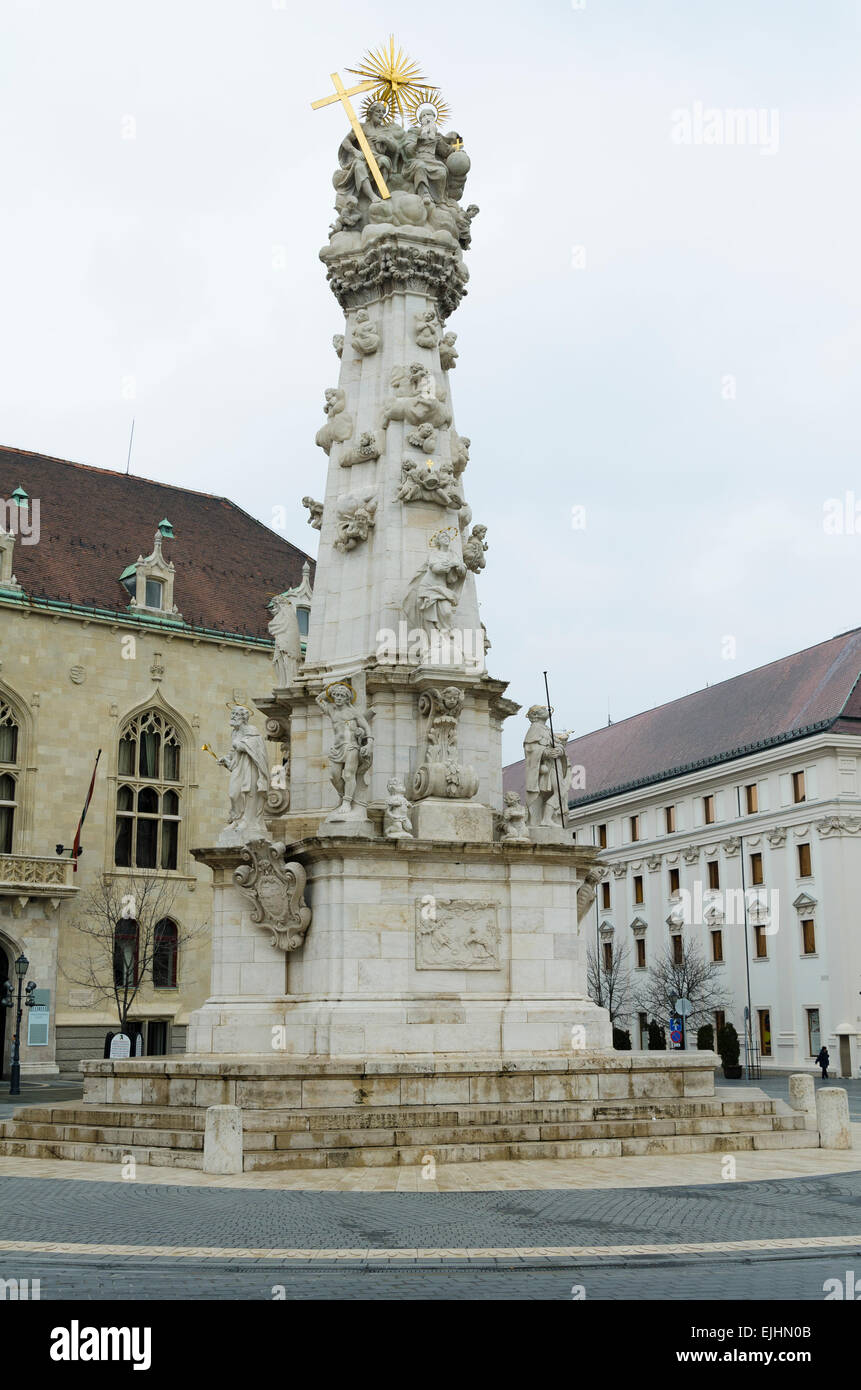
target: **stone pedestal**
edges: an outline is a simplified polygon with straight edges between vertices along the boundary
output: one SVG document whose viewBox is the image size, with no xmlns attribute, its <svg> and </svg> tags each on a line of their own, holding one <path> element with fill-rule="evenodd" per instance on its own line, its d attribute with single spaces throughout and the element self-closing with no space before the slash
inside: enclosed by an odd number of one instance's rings
<svg viewBox="0 0 861 1390">
<path fill-rule="evenodd" d="M 203 1157 L 203 1171 L 215 1174 L 233 1174 L 243 1172 L 243 1147 L 241 1111 L 236 1105 L 212 1105 L 206 1111 Z"/>
<path fill-rule="evenodd" d="M 821 1087 L 816 1094 L 816 1107 L 821 1149 L 851 1149 L 852 1145 L 847 1093 L 845 1089 L 834 1087 Z"/>
<path fill-rule="evenodd" d="M 800 1073 L 789 1076 L 789 1104 L 792 1109 L 804 1115 L 806 1127 L 813 1130 L 818 1128 L 817 1118 L 815 1084 L 812 1076 L 806 1073 Z"/>
<path fill-rule="evenodd" d="M 288 846 L 285 856 L 305 869 L 312 920 L 301 949 L 284 953 L 266 941 L 267 925 L 259 923 L 231 877 L 239 857 L 224 850 L 197 851 L 197 857 L 214 867 L 217 908 L 213 920 L 213 996 L 190 1017 L 188 1052 L 201 1055 L 270 1054 L 276 1049 L 296 1056 L 349 1057 L 487 1053 L 570 1056 L 575 1049 L 610 1050 L 612 1041 L 608 1014 L 588 1000 L 585 982 L 585 941 L 578 922 L 577 893 L 595 853 L 589 848 L 503 844 L 484 841 L 449 842 L 444 852 L 435 840 L 345 839 L 321 834 Z"/>
</svg>

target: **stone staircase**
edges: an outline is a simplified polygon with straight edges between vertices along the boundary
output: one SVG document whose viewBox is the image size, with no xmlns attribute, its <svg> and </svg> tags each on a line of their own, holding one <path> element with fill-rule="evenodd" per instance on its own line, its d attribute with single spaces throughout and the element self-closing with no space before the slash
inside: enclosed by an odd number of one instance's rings
<svg viewBox="0 0 861 1390">
<path fill-rule="evenodd" d="M 244 1170 L 422 1164 L 430 1155 L 438 1164 L 480 1160 L 567 1159 L 819 1147 L 818 1132 L 805 1127 L 805 1116 L 756 1089 L 714 1088 L 713 1070 L 703 1062 L 711 1054 L 692 1054 L 682 1062 L 677 1054 L 616 1054 L 610 1058 L 490 1060 L 436 1059 L 430 1064 L 402 1061 L 341 1063 L 287 1058 L 279 1063 L 224 1059 L 202 1075 L 193 1058 L 85 1064 L 88 1085 L 83 1102 L 22 1107 L 0 1127 L 0 1155 L 121 1163 L 131 1154 L 139 1164 L 202 1168 L 207 1105 L 235 1104 L 242 1110 Z"/>
</svg>

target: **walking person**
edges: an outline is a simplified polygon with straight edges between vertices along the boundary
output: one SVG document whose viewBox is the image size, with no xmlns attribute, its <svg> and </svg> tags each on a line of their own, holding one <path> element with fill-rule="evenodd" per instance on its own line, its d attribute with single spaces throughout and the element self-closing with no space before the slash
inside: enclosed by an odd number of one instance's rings
<svg viewBox="0 0 861 1390">
<path fill-rule="evenodd" d="M 830 1056 L 827 1048 L 823 1044 L 815 1060 L 815 1064 L 820 1066 L 822 1074 L 822 1081 L 828 1079 L 828 1068 L 830 1061 Z"/>
</svg>

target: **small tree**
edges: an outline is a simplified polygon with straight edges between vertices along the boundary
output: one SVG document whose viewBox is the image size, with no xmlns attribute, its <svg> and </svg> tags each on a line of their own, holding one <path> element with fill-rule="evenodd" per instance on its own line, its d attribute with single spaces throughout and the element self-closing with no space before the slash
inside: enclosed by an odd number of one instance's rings
<svg viewBox="0 0 861 1390">
<path fill-rule="evenodd" d="M 731 1002 L 726 992 L 723 972 L 720 965 L 707 959 L 698 943 L 682 935 L 678 952 L 670 944 L 649 970 L 637 991 L 637 1008 L 657 1018 L 669 1020 L 674 1014 L 677 1001 L 681 998 L 689 999 L 691 1011 L 685 1020 L 686 1032 L 710 1021 L 716 1011 L 730 1009 Z"/>
<path fill-rule="evenodd" d="M 590 999 L 599 1006 L 608 1010 L 611 1024 L 626 1022 L 631 1015 L 631 984 L 628 963 L 628 945 L 624 943 L 617 949 L 611 948 L 609 965 L 602 952 L 599 956 L 594 944 L 587 948 L 587 991 Z"/>
<path fill-rule="evenodd" d="M 648 1050 L 666 1050 L 666 1034 L 664 1028 L 654 1019 L 649 1021 L 648 1026 Z"/>
<path fill-rule="evenodd" d="M 614 1026 L 612 1031 L 613 1041 L 613 1048 L 616 1050 L 630 1051 L 632 1047 L 630 1031 L 628 1030 L 619 1028 Z"/>
<path fill-rule="evenodd" d="M 714 1030 L 713 1025 L 709 1023 L 698 1028 L 697 1033 L 697 1049 L 710 1051 L 714 1049 Z"/>
<path fill-rule="evenodd" d="M 129 1015 L 147 974 L 151 974 L 160 947 L 164 952 L 166 939 L 162 923 L 170 918 L 177 891 L 175 882 L 157 873 L 142 872 L 126 878 L 101 875 L 94 886 L 79 900 L 78 914 L 70 926 L 81 937 L 82 951 L 62 972 L 70 983 L 89 989 L 99 998 L 109 1002 L 116 1012 L 120 1032 L 126 1032 Z M 173 921 L 176 932 L 169 939 L 169 951 L 177 951 L 204 930 L 199 926 L 181 930 Z"/>
<path fill-rule="evenodd" d="M 740 1048 L 739 1040 L 737 1031 L 732 1023 L 725 1023 L 718 1032 L 717 1044 L 723 1065 L 724 1075 L 728 1077 L 739 1076 L 742 1069 L 739 1064 Z"/>
</svg>

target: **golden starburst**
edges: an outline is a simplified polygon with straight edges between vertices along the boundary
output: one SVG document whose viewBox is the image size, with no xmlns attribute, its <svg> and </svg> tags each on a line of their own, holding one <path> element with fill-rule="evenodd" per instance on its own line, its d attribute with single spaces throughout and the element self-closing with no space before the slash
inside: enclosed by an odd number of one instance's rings
<svg viewBox="0 0 861 1390">
<path fill-rule="evenodd" d="M 417 127 L 419 123 L 418 114 L 422 106 L 430 106 L 434 109 L 438 125 L 442 126 L 450 120 L 451 110 L 438 88 L 427 86 L 420 86 L 404 98 L 404 105 L 413 125 Z"/>
<path fill-rule="evenodd" d="M 347 70 L 361 77 L 373 80 L 378 84 L 378 90 L 373 93 L 374 98 L 384 102 L 393 116 L 397 113 L 403 121 L 404 113 L 404 101 L 420 86 L 427 85 L 428 79 L 421 74 L 419 67 L 398 47 L 396 52 L 394 36 L 390 36 L 389 43 L 376 50 L 369 50 L 364 56 L 360 65 Z"/>
</svg>

